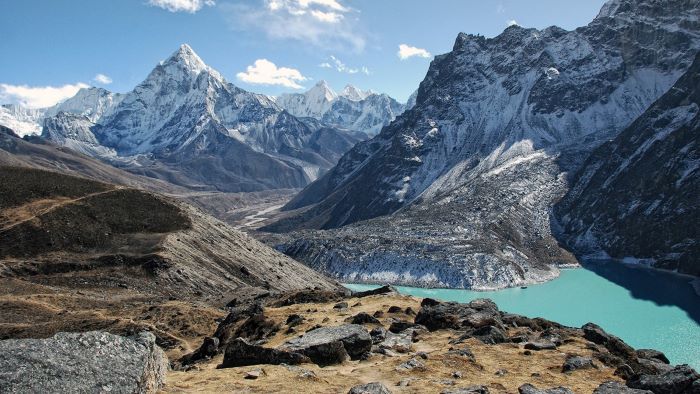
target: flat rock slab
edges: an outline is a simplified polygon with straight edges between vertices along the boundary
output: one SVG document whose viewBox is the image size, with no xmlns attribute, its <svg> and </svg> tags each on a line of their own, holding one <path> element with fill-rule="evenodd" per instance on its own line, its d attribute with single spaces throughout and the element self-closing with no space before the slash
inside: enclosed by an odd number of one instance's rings
<svg viewBox="0 0 700 394">
<path fill-rule="evenodd" d="M 374 382 L 366 384 L 352 387 L 348 393 L 349 394 L 391 394 L 391 391 L 387 387 L 382 384 L 378 382 Z"/>
<path fill-rule="evenodd" d="M 237 338 L 228 345 L 224 354 L 224 358 L 220 368 L 225 368 L 265 364 L 270 364 L 274 365 L 285 364 L 292 365 L 311 362 L 308 357 L 299 353 L 289 352 L 277 349 L 265 348 L 261 346 L 251 344 L 243 338 Z"/>
<path fill-rule="evenodd" d="M 317 363 L 317 358 L 314 353 L 321 348 L 335 348 L 332 344 L 340 342 L 345 351 L 353 359 L 357 359 L 365 353 L 370 351 L 372 346 L 372 339 L 368 331 L 360 325 L 352 324 L 347 324 L 342 326 L 332 327 L 322 327 L 309 332 L 300 337 L 288 341 L 279 348 L 279 349 L 294 352 L 298 352 L 306 355 Z"/>
<path fill-rule="evenodd" d="M 167 358 L 164 353 L 155 343 L 155 335 L 145 332 L 133 337 L 123 337 L 99 331 L 83 333 L 59 333 L 48 339 L 13 339 L 0 341 L 0 393 L 59 393 L 90 393 L 99 392 L 122 393 L 154 393 L 162 387 L 168 367 Z"/>
</svg>

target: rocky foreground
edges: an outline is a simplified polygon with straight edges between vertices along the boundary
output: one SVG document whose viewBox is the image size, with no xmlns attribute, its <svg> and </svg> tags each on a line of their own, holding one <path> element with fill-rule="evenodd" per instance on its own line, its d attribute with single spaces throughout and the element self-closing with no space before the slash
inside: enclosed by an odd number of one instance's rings
<svg viewBox="0 0 700 394">
<path fill-rule="evenodd" d="M 114 363 L 104 368 L 102 374 L 109 376 L 118 368 L 124 376 L 147 376 L 149 384 L 111 388 L 117 392 L 153 392 L 155 386 L 164 392 L 216 392 L 437 393 L 700 393 L 700 375 L 686 365 L 672 366 L 660 351 L 636 350 L 591 322 L 580 328 L 571 328 L 540 318 L 531 318 L 500 311 L 492 301 L 480 298 L 467 304 L 449 303 L 400 295 L 387 288 L 348 296 L 337 292 L 319 290 L 234 299 L 228 304 L 229 313 L 210 336 L 199 338 L 200 348 L 183 356 L 177 350 L 169 350 L 171 370 L 163 380 L 158 372 L 157 357 L 144 341 L 144 335 L 130 340 L 143 354 L 142 363 Z M 67 388 L 86 376 L 72 371 L 93 371 L 107 359 L 122 360 L 119 355 L 126 351 L 118 346 L 96 346 L 96 352 L 76 352 L 74 358 L 60 367 L 36 355 L 56 353 L 56 340 L 71 340 L 70 336 L 60 334 L 49 340 L 10 340 L 1 342 L 0 362 L 2 366 L 3 392 L 36 391 L 53 387 L 52 376 Z M 83 348 L 91 344 L 73 335 Z"/>
</svg>

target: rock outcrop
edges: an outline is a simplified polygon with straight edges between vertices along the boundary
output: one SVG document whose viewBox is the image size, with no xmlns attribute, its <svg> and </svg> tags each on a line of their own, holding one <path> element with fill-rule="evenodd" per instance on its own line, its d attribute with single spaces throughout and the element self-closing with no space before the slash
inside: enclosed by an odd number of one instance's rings
<svg viewBox="0 0 700 394">
<path fill-rule="evenodd" d="M 70 392 L 156 393 L 163 385 L 168 365 L 167 358 L 163 352 L 155 343 L 155 336 L 145 332 L 133 337 L 122 337 L 103 332 L 96 331 L 83 333 L 59 333 L 48 339 L 15 339 L 0 341 L 0 393 L 17 393 L 42 392 L 47 393 Z"/>
</svg>

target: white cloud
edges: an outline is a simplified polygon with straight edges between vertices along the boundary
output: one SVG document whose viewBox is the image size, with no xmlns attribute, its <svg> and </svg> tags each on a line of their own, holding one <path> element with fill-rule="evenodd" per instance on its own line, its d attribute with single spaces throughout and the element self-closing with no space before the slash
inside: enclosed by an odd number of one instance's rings
<svg viewBox="0 0 700 394">
<path fill-rule="evenodd" d="M 106 75 L 99 73 L 92 79 L 96 82 L 102 84 L 110 84 L 114 81 L 111 78 Z"/>
<path fill-rule="evenodd" d="M 507 22 L 507 26 L 515 26 L 513 25 L 517 26 L 519 25 L 517 21 L 513 19 L 512 19 L 508 21 Z"/>
<path fill-rule="evenodd" d="M 220 6 L 227 14 L 231 28 L 240 31 L 261 31 L 268 39 L 277 40 L 294 40 L 325 49 L 363 51 L 366 44 L 365 33 L 359 25 L 358 12 L 343 4 L 345 0 L 262 0 L 262 6 L 258 6 L 247 3 L 225 3 Z"/>
<path fill-rule="evenodd" d="M 343 15 L 335 12 L 325 12 L 316 10 L 312 10 L 311 15 L 318 20 L 323 22 L 330 23 L 338 23 L 342 18 L 343 20 Z"/>
<path fill-rule="evenodd" d="M 401 60 L 407 59 L 411 57 L 415 57 L 430 58 L 432 55 L 428 51 L 424 49 L 411 46 L 404 44 L 400 44 L 399 47 L 398 55 Z"/>
<path fill-rule="evenodd" d="M 148 5 L 159 7 L 167 10 L 171 12 L 183 12 L 194 13 L 198 11 L 204 7 L 202 6 L 215 6 L 215 0 L 148 0 Z"/>
<path fill-rule="evenodd" d="M 502 14 L 505 13 L 506 10 L 504 5 L 503 4 L 499 4 L 497 7 L 496 11 L 498 14 Z"/>
<path fill-rule="evenodd" d="M 278 67 L 272 62 L 266 59 L 258 59 L 251 65 L 247 67 L 246 72 L 239 72 L 236 77 L 242 81 L 252 84 L 277 85 L 295 89 L 299 89 L 304 88 L 296 82 L 302 82 L 308 80 L 297 70 L 292 68 Z"/>
<path fill-rule="evenodd" d="M 369 70 L 366 66 L 358 67 L 350 67 L 348 66 L 338 58 L 332 55 L 329 58 L 329 62 L 324 62 L 318 65 L 322 68 L 332 68 L 341 73 L 353 74 L 362 73 L 367 75 L 371 74 Z"/>
<path fill-rule="evenodd" d="M 82 83 L 68 84 L 57 87 L 50 86 L 36 87 L 32 87 L 25 85 L 18 85 L 0 84 L 0 103 L 5 103 L 18 104 L 25 107 L 32 108 L 43 108 L 53 106 L 59 102 L 75 95 L 80 89 L 89 87 L 89 85 Z"/>
</svg>

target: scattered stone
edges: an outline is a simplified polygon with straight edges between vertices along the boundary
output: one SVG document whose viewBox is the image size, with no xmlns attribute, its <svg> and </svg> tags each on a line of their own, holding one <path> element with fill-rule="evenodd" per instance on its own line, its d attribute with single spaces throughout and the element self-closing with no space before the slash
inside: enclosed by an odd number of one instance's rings
<svg viewBox="0 0 700 394">
<path fill-rule="evenodd" d="M 382 311 L 376 311 L 373 313 L 373 317 L 378 318 L 380 318 L 384 316 L 384 312 Z"/>
<path fill-rule="evenodd" d="M 387 330 L 382 327 L 375 327 L 377 328 L 373 328 L 370 332 L 370 335 L 372 339 L 373 344 L 377 344 L 380 343 L 385 340 L 387 334 Z"/>
<path fill-rule="evenodd" d="M 370 351 L 372 346 L 372 339 L 369 333 L 362 326 L 353 324 L 347 324 L 342 326 L 332 327 L 322 327 L 307 333 L 304 335 L 286 342 L 281 348 L 288 351 L 298 352 L 306 355 L 319 365 L 329 365 L 339 363 L 345 360 L 346 355 L 355 360 L 359 359 L 362 354 Z M 340 343 L 340 348 L 336 345 Z"/>
<path fill-rule="evenodd" d="M 427 353 L 425 352 L 417 352 L 416 355 L 417 356 L 423 359 L 428 359 L 429 357 Z"/>
<path fill-rule="evenodd" d="M 289 327 L 293 327 L 298 325 L 302 323 L 305 319 L 300 315 L 296 314 L 291 314 L 293 315 L 289 315 L 286 321 L 286 323 Z"/>
<path fill-rule="evenodd" d="M 395 294 L 399 292 L 391 285 L 386 285 L 376 289 L 360 292 L 356 292 L 351 295 L 354 297 L 361 298 L 374 295 L 389 294 Z"/>
<path fill-rule="evenodd" d="M 496 344 L 503 343 L 507 342 L 507 338 L 505 333 L 499 328 L 492 326 L 485 326 L 472 331 L 471 335 L 486 344 Z"/>
<path fill-rule="evenodd" d="M 356 386 L 350 389 L 349 394 L 391 394 L 390 390 L 382 384 L 378 382 L 375 382 Z"/>
<path fill-rule="evenodd" d="M 411 316 L 415 316 L 416 314 L 416 313 L 411 307 L 407 307 L 404 312 L 407 315 Z"/>
<path fill-rule="evenodd" d="M 416 380 L 415 378 L 405 378 L 400 380 L 397 384 L 397 386 L 403 387 L 407 387 L 411 385 L 412 382 Z"/>
<path fill-rule="evenodd" d="M 469 387 L 452 389 L 446 391 L 442 391 L 441 394 L 489 394 L 489 391 L 487 387 L 482 385 L 474 385 Z"/>
<path fill-rule="evenodd" d="M 523 353 L 523 355 L 529 356 L 533 355 L 532 351 L 528 350 L 525 350 Z"/>
<path fill-rule="evenodd" d="M 700 388 L 700 374 L 687 365 L 680 365 L 667 372 L 660 375 L 638 375 L 634 376 L 627 381 L 627 386 L 631 388 L 646 390 L 650 390 L 656 394 L 667 394 L 696 393 L 693 389 Z"/>
<path fill-rule="evenodd" d="M 470 361 L 472 362 L 476 362 L 475 356 L 474 355 L 470 349 L 466 348 L 465 349 L 461 349 L 453 350 L 448 351 L 448 354 L 451 354 L 466 358 Z"/>
<path fill-rule="evenodd" d="M 614 382 L 606 382 L 600 385 L 592 394 L 653 394 L 653 391 L 634 389 L 630 388 L 618 382 Z"/>
<path fill-rule="evenodd" d="M 322 323 L 326 323 L 330 321 L 330 318 L 328 317 L 324 317 L 322 321 Z"/>
<path fill-rule="evenodd" d="M 528 335 L 524 334 L 516 334 L 518 335 L 511 336 L 509 339 L 510 342 L 515 343 L 522 343 L 530 341 Z"/>
<path fill-rule="evenodd" d="M 405 321 L 393 321 L 389 327 L 389 331 L 393 333 L 399 333 L 407 329 L 417 327 L 418 325 L 414 323 Z"/>
<path fill-rule="evenodd" d="M 412 332 L 404 331 L 404 332 L 397 334 L 391 332 L 387 332 L 384 341 L 379 344 L 380 348 L 389 349 L 395 351 L 399 353 L 406 353 L 411 351 L 412 347 Z"/>
<path fill-rule="evenodd" d="M 607 333 L 600 327 L 592 323 L 587 323 L 582 328 L 584 334 L 584 338 L 592 342 L 603 346 L 612 354 L 622 359 L 634 369 L 637 367 L 637 355 L 633 348 L 628 345 L 618 337 Z"/>
<path fill-rule="evenodd" d="M 280 325 L 271 319 L 267 319 L 264 313 L 263 307 L 258 303 L 254 303 L 249 305 L 233 308 L 229 314 L 219 325 L 214 335 L 220 341 L 219 346 L 222 347 L 226 345 L 234 338 L 244 338 L 253 341 L 258 341 L 268 338 L 280 330 Z"/>
<path fill-rule="evenodd" d="M 584 357 L 573 355 L 568 355 L 562 367 L 562 372 L 571 372 L 576 370 L 585 369 L 595 368 L 595 366 L 592 359 Z"/>
<path fill-rule="evenodd" d="M 254 370 L 248 371 L 244 374 L 244 378 L 247 379 L 254 380 L 259 378 L 264 373 L 262 369 L 256 369 Z"/>
<path fill-rule="evenodd" d="M 411 358 L 410 360 L 399 365 L 396 369 L 399 371 L 425 370 L 425 364 L 415 358 Z"/>
<path fill-rule="evenodd" d="M 348 307 L 348 303 L 343 301 L 338 303 L 333 306 L 333 309 L 338 309 L 336 310 L 343 309 L 347 309 Z"/>
<path fill-rule="evenodd" d="M 182 365 L 189 365 L 197 362 L 202 360 L 206 360 L 211 358 L 215 356 L 218 352 L 219 348 L 219 339 L 215 337 L 205 337 L 202 344 L 199 349 L 194 352 L 183 357 L 180 361 Z"/>
<path fill-rule="evenodd" d="M 390 313 L 401 313 L 403 312 L 402 308 L 401 308 L 397 306 L 391 306 L 388 310 L 387 312 Z"/>
<path fill-rule="evenodd" d="M 504 376 L 509 372 L 505 369 L 500 369 L 495 372 L 495 375 L 500 377 Z"/>
<path fill-rule="evenodd" d="M 440 329 L 454 329 L 458 330 L 467 327 L 480 328 L 491 326 L 502 327 L 502 323 L 497 306 L 491 300 L 483 299 L 478 299 L 466 304 L 461 304 L 453 302 L 443 303 L 428 298 L 422 301 L 420 310 L 416 316 L 415 323 L 425 325 L 429 331 L 434 331 Z"/>
<path fill-rule="evenodd" d="M 152 333 L 144 332 L 132 337 L 123 337 L 99 331 L 82 333 L 58 333 L 48 339 L 11 339 L 0 341 L 0 393 L 23 393 L 100 392 L 115 391 L 133 393 L 149 393 L 158 391 L 163 385 L 168 366 L 167 358 L 164 353 L 155 343 L 156 339 Z"/>
<path fill-rule="evenodd" d="M 627 364 L 623 364 L 619 366 L 618 366 L 614 372 L 614 375 L 619 377 L 625 380 L 627 380 L 634 376 L 635 374 L 634 370 L 628 365 Z"/>
<path fill-rule="evenodd" d="M 558 387 L 547 389 L 539 389 L 534 386 L 530 384 L 521 385 L 518 390 L 520 394 L 575 394 L 570 389 L 563 387 Z"/>
<path fill-rule="evenodd" d="M 651 349 L 637 349 L 636 352 L 637 356 L 642 359 L 657 360 L 666 364 L 671 364 L 665 354 L 659 351 Z"/>
<path fill-rule="evenodd" d="M 460 371 L 455 371 L 452 373 L 452 377 L 456 379 L 462 378 L 463 376 L 462 372 Z"/>
<path fill-rule="evenodd" d="M 350 321 L 353 324 L 381 324 L 379 320 L 365 312 L 361 312 L 351 318 Z"/>
<path fill-rule="evenodd" d="M 537 341 L 535 342 L 529 342 L 524 345 L 524 348 L 528 350 L 534 350 L 538 351 L 547 350 L 554 350 L 556 349 L 556 345 L 554 343 L 546 341 Z"/>
<path fill-rule="evenodd" d="M 364 305 L 360 302 L 356 302 L 356 303 L 351 306 L 353 307 L 358 307 Z"/>
<path fill-rule="evenodd" d="M 673 368 L 673 366 L 662 362 L 656 359 L 652 359 L 638 358 L 639 365 L 636 372 L 640 374 L 644 374 L 655 375 L 662 374 L 671 371 Z"/>
<path fill-rule="evenodd" d="M 226 368 L 265 364 L 270 364 L 274 365 L 285 364 L 293 365 L 311 362 L 310 358 L 298 352 L 290 352 L 277 349 L 265 348 L 261 346 L 251 344 L 246 340 L 242 338 L 238 338 L 227 345 L 223 361 L 219 368 Z"/>
</svg>

